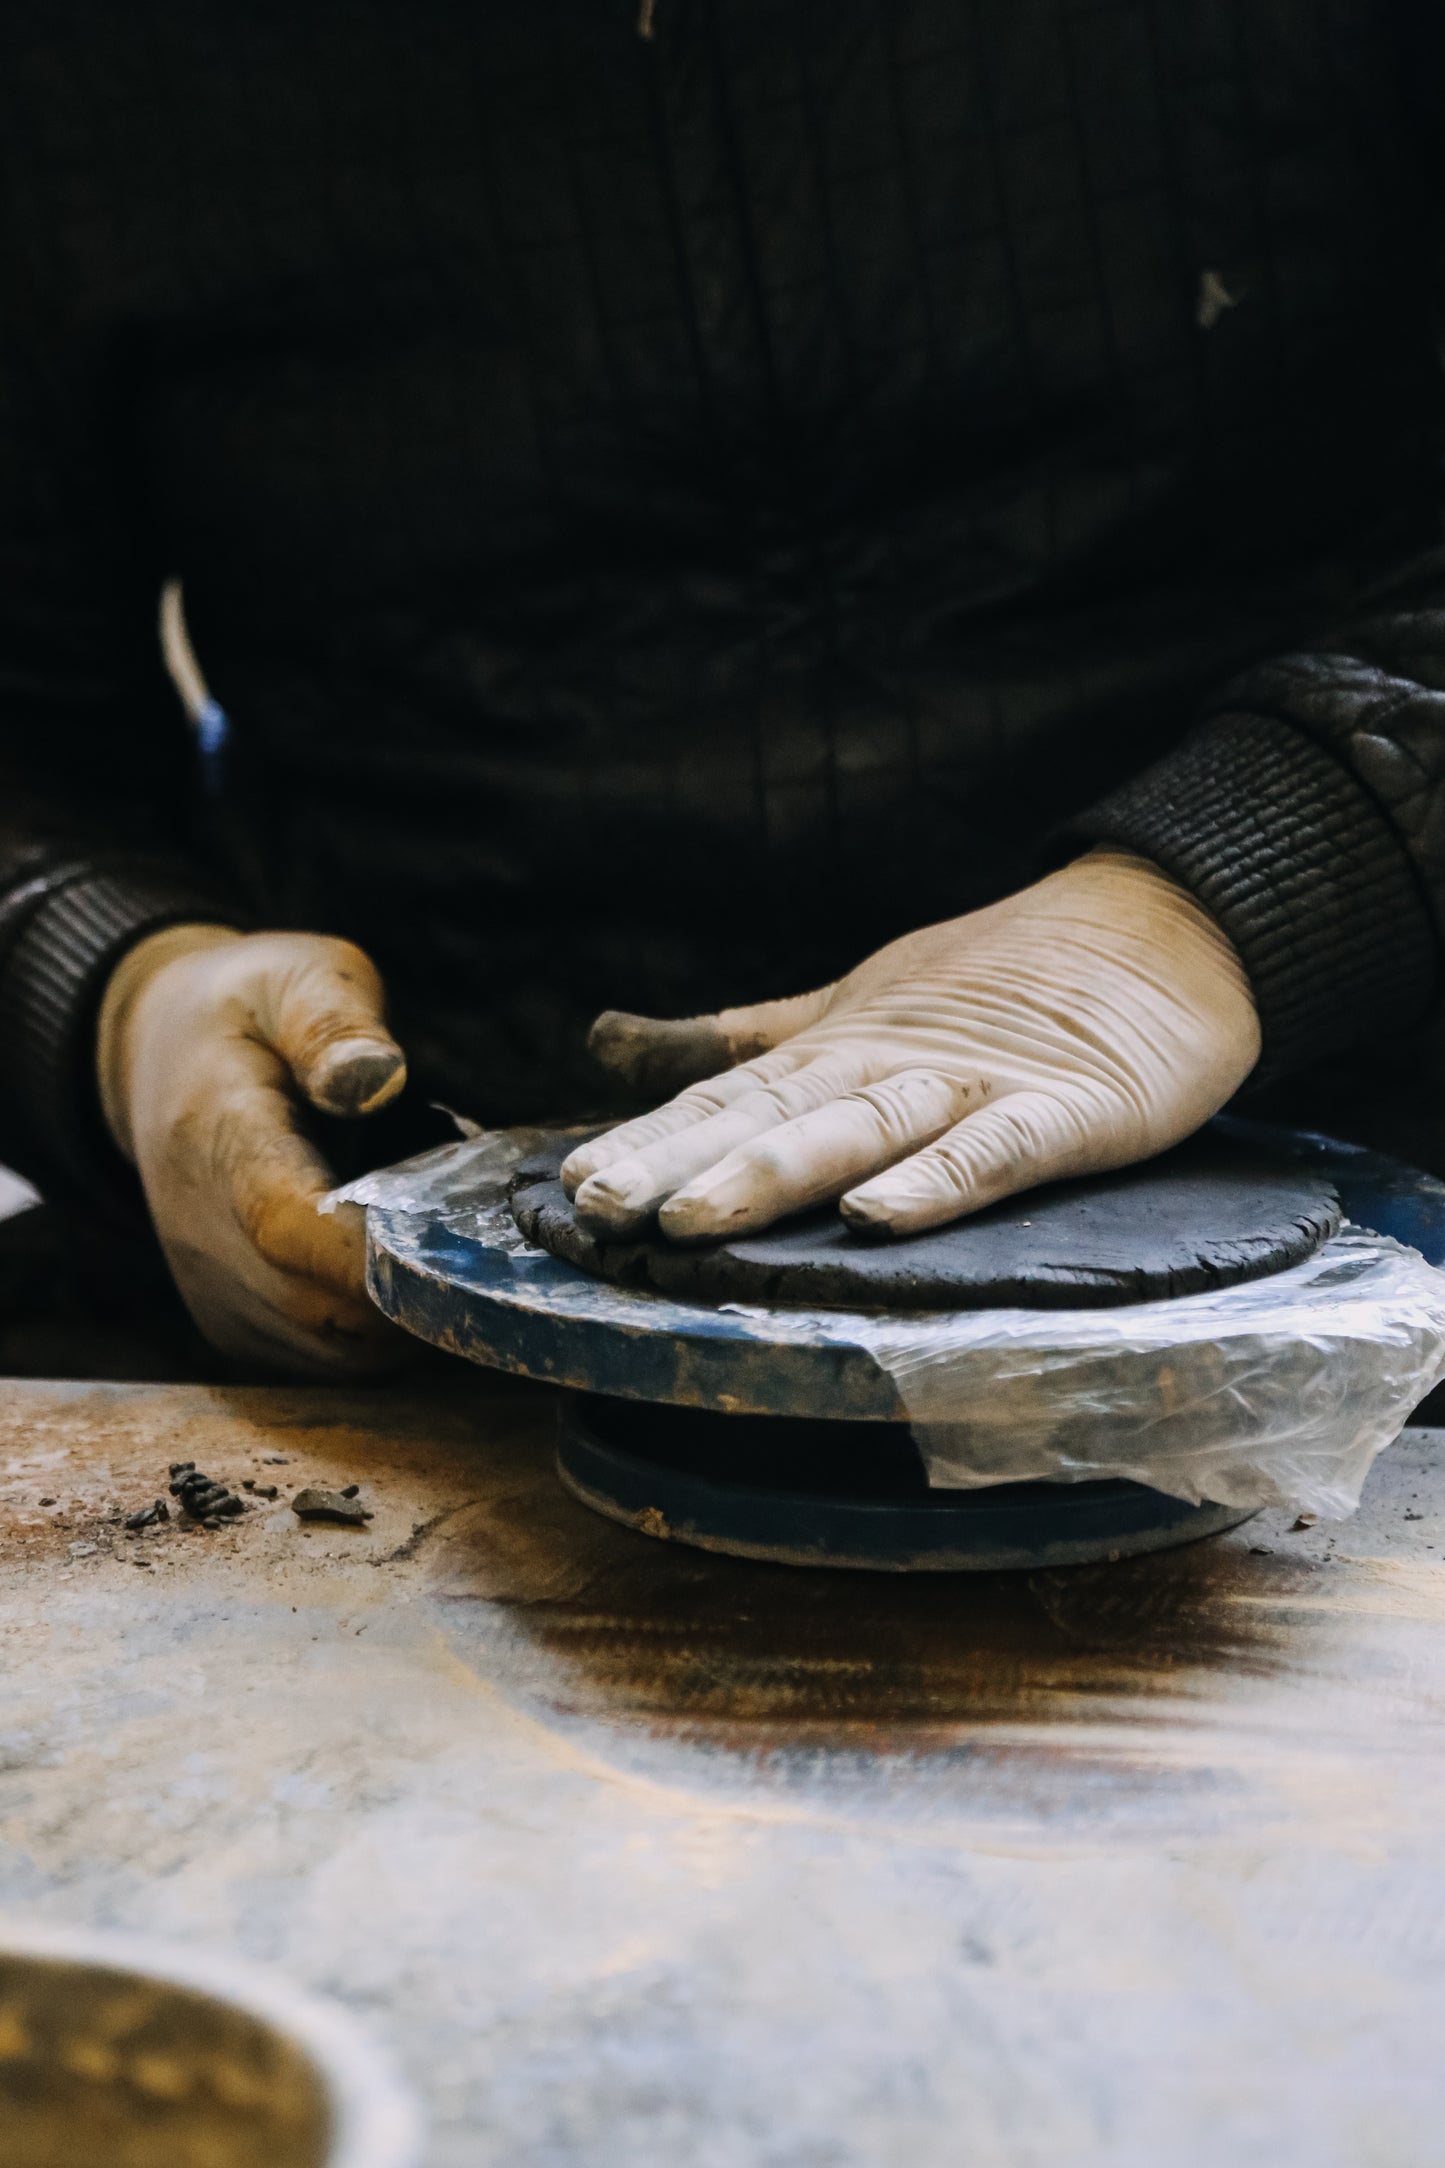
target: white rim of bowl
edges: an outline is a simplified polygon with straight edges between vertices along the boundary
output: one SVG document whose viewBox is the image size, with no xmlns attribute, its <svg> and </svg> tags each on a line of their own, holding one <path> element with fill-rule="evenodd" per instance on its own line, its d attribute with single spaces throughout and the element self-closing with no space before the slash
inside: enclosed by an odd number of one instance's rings
<svg viewBox="0 0 1445 2168">
<path fill-rule="evenodd" d="M 418 2168 L 424 2127 L 416 2099 L 400 2077 L 389 2055 L 346 2010 L 300 1989 L 266 1969 L 217 1951 L 106 1930 L 41 1924 L 0 1914 L 0 1954 L 84 1963 L 131 1972 L 233 2004 L 288 2036 L 314 2063 L 327 2092 L 333 2123 L 326 2168 Z"/>
</svg>

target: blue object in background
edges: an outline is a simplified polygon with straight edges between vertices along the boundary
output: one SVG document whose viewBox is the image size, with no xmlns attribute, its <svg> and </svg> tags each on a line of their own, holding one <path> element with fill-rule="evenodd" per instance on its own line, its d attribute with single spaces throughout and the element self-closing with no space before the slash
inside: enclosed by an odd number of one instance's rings
<svg viewBox="0 0 1445 2168">
<path fill-rule="evenodd" d="M 1432 1265 L 1445 1267 L 1445 1181 L 1387 1155 L 1326 1136 L 1233 1118 L 1219 1118 L 1214 1127 L 1246 1143 L 1321 1165 L 1337 1189 L 1345 1219 L 1354 1225 L 1387 1236 L 1419 1252 Z"/>
<path fill-rule="evenodd" d="M 197 710 L 193 718 L 203 789 L 208 798 L 217 799 L 221 796 L 226 751 L 230 738 L 231 726 L 226 712 L 214 699 L 207 697 Z"/>
</svg>

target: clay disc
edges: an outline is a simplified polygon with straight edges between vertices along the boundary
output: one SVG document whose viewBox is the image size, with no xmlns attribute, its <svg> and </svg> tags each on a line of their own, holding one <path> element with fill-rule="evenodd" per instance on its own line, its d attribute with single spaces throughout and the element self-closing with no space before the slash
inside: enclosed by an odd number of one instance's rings
<svg viewBox="0 0 1445 2168">
<path fill-rule="evenodd" d="M 1060 1308 L 1124 1304 L 1218 1289 L 1280 1271 L 1309 1257 L 1340 1227 L 1340 1204 L 1331 1182 L 1306 1165 L 1207 1133 L 1141 1166 L 1028 1193 L 951 1227 L 890 1242 L 867 1241 L 853 1234 L 831 1206 L 757 1234 L 698 1246 L 678 1247 L 659 1236 L 602 1242 L 579 1224 L 557 1174 L 575 1135 L 529 1158 L 511 1178 L 512 1213 L 528 1241 L 612 1283 L 689 1300 L 876 1311 L 1000 1307 Z"/>
</svg>

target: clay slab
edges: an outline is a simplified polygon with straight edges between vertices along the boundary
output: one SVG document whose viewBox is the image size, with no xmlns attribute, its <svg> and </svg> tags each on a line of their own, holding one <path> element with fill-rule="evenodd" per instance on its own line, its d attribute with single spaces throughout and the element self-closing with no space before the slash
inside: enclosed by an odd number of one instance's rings
<svg viewBox="0 0 1445 2168">
<path fill-rule="evenodd" d="M 1305 1260 L 1338 1230 L 1342 1212 L 1329 1177 L 1306 1164 L 1206 1132 L 1145 1165 L 1029 1193 L 948 1228 L 892 1242 L 867 1242 L 852 1233 L 831 1206 L 751 1236 L 685 1248 L 653 1237 L 603 1242 L 580 1224 L 559 1182 L 560 1164 L 575 1137 L 538 1151 L 512 1177 L 512 1210 L 527 1240 L 614 1284 L 700 1301 L 872 1310 L 1106 1306 L 1197 1293 L 1265 1276 Z"/>
</svg>

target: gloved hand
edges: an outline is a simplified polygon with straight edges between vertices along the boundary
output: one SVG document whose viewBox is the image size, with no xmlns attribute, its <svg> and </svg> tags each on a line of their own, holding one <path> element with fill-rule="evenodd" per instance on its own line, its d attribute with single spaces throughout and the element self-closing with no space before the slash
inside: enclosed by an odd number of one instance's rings
<svg viewBox="0 0 1445 2168">
<path fill-rule="evenodd" d="M 364 1289 L 364 1215 L 354 1206 L 322 1218 L 315 1205 L 334 1180 L 320 1154 L 297 1128 L 298 1099 L 336 1115 L 367 1115 L 393 1098 L 405 1083 L 405 1058 L 385 1026 L 382 985 L 368 957 L 346 941 L 307 934 L 241 934 L 212 925 L 183 925 L 148 936 L 121 958 L 108 983 L 99 1020 L 96 1058 L 102 1105 L 114 1140 L 138 1168 L 156 1228 L 178 1288 L 200 1328 L 216 1347 L 245 1361 L 296 1374 L 368 1374 L 389 1366 L 404 1343 L 370 1302 Z"/>
<path fill-rule="evenodd" d="M 1258 1061 L 1261 1034 L 1250 988 L 1235 949 L 1200 903 L 1148 861 L 1120 851 L 1097 850 L 1004 902 L 898 939 L 821 992 L 678 1024 L 607 1014 L 593 1027 L 593 1052 L 633 1082 L 739 1064 L 576 1150 L 562 1170 L 580 1218 L 596 1230 L 619 1236 L 658 1212 L 662 1232 L 679 1242 L 752 1231 L 803 1207 L 840 1197 L 843 1216 L 857 1230 L 896 1236 L 941 1225 L 1038 1184 L 1140 1161 L 1187 1137 L 1231 1097 Z"/>
</svg>

